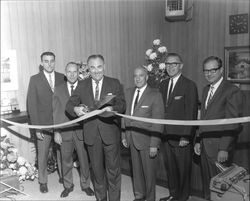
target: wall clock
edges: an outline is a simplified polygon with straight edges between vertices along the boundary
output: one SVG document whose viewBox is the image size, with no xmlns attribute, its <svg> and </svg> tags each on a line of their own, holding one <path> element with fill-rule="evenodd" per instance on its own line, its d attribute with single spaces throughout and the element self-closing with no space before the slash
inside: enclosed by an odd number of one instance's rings
<svg viewBox="0 0 250 201">
<path fill-rule="evenodd" d="M 230 15 L 229 18 L 229 34 L 233 34 L 248 33 L 248 22 L 249 16 L 248 18 L 248 13 L 246 14 L 242 14 Z"/>
</svg>

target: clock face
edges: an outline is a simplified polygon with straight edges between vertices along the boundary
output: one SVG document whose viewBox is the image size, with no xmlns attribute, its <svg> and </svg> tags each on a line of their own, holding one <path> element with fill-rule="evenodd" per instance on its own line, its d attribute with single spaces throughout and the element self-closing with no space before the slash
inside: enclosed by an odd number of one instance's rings
<svg viewBox="0 0 250 201">
<path fill-rule="evenodd" d="M 233 15 L 229 16 L 229 33 L 231 34 L 248 33 L 248 14 L 236 14 L 238 15 Z"/>
</svg>

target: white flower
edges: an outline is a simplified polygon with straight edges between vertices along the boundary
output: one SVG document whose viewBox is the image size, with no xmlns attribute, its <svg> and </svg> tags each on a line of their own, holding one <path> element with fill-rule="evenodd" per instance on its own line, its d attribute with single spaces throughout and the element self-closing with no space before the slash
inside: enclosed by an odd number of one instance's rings
<svg viewBox="0 0 250 201">
<path fill-rule="evenodd" d="M 153 68 L 152 64 L 150 64 L 146 67 L 149 72 L 151 72 Z"/>
<path fill-rule="evenodd" d="M 159 45 L 160 43 L 160 39 L 156 39 L 153 41 L 153 45 Z"/>
<path fill-rule="evenodd" d="M 162 70 L 164 70 L 166 67 L 165 63 L 160 63 L 159 65 L 159 69 Z"/>
<path fill-rule="evenodd" d="M 158 51 L 161 53 L 163 53 L 167 51 L 167 48 L 164 46 L 162 46 L 158 48 Z"/>
<path fill-rule="evenodd" d="M 26 167 L 22 166 L 18 169 L 20 170 L 18 171 L 20 175 L 25 175 L 27 172 L 28 171 Z"/>
<path fill-rule="evenodd" d="M 151 60 L 155 60 L 153 59 L 157 58 L 157 54 L 154 52 L 155 53 L 151 53 L 149 57 Z"/>
<path fill-rule="evenodd" d="M 146 52 L 146 55 L 149 56 L 150 56 L 150 54 L 154 51 L 152 49 L 148 49 Z"/>
<path fill-rule="evenodd" d="M 17 169 L 17 167 L 16 163 L 10 163 L 9 166 L 10 169 Z"/>
<path fill-rule="evenodd" d="M 17 160 L 17 163 L 21 166 L 25 164 L 26 160 L 26 159 L 20 156 L 19 156 Z"/>
<path fill-rule="evenodd" d="M 8 154 L 7 157 L 8 162 L 12 162 L 12 163 L 17 161 L 17 154 L 13 152 L 12 152 Z"/>
</svg>

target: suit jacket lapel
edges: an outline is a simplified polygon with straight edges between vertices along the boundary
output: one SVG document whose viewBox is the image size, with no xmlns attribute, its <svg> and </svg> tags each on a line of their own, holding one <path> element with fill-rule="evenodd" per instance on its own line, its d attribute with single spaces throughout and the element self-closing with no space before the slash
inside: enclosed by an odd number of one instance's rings
<svg viewBox="0 0 250 201">
<path fill-rule="evenodd" d="M 107 96 L 108 91 L 107 93 L 108 82 L 107 84 L 107 78 L 106 80 L 104 75 L 103 79 L 102 88 L 101 87 L 100 101 L 106 94 Z"/>
<path fill-rule="evenodd" d="M 208 109 L 209 105 L 211 105 L 218 96 L 219 93 L 220 95 L 220 91 L 223 90 L 224 84 L 225 83 L 224 80 L 223 80 L 217 89 L 212 97 L 212 98 L 209 102 L 207 106 Z M 208 93 L 207 94 L 208 96 Z"/>
<path fill-rule="evenodd" d="M 92 78 L 89 78 L 87 81 L 87 85 L 86 94 L 88 94 L 88 98 L 89 96 L 91 100 L 89 101 L 93 103 L 94 102 L 94 98 L 92 84 Z"/>
<path fill-rule="evenodd" d="M 64 85 L 63 90 L 64 88 L 64 92 L 67 98 L 71 97 L 70 96 L 67 84 L 67 81 Z"/>
<path fill-rule="evenodd" d="M 53 72 L 55 73 L 55 86 L 59 85 L 60 84 L 59 79 L 59 74 L 57 72 Z"/>
<path fill-rule="evenodd" d="M 130 115 L 131 115 L 131 111 L 132 107 L 133 97 L 136 89 L 134 86 L 134 89 L 129 91 L 128 98 L 128 102 L 127 106 L 128 104 L 127 114 Z"/>
<path fill-rule="evenodd" d="M 40 75 L 42 82 L 44 82 L 47 88 L 52 92 L 53 92 L 51 88 L 45 75 L 43 71 L 42 72 L 41 70 Z"/>
</svg>

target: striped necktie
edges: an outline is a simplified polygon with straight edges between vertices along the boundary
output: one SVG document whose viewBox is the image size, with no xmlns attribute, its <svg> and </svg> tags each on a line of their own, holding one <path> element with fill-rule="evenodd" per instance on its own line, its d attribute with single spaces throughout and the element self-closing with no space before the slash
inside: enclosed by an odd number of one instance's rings
<svg viewBox="0 0 250 201">
<path fill-rule="evenodd" d="M 210 87 L 210 91 L 209 95 L 206 106 L 206 109 L 211 100 L 213 96 L 214 91 L 213 93 L 214 88 L 215 87 L 211 85 Z"/>
<path fill-rule="evenodd" d="M 94 100 L 97 101 L 99 100 L 99 81 L 98 80 L 95 81 L 96 83 L 95 93 Z"/>
</svg>

